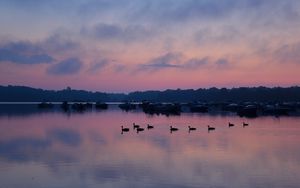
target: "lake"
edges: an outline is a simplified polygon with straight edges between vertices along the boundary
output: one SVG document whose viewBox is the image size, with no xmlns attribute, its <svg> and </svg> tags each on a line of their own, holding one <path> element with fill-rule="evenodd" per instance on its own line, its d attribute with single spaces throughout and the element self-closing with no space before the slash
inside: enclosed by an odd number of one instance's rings
<svg viewBox="0 0 300 188">
<path fill-rule="evenodd" d="M 105 111 L 88 111 L 84 113 L 64 113 L 58 110 L 48 111 L 41 111 L 34 106 L 24 105 L 17 107 L 8 104 L 0 110 L 0 188 L 49 188 L 70 187 L 74 188 L 123 187 L 135 187 L 139 188 L 148 187 L 186 187 L 231 188 L 265 188 L 300 187 L 300 117 L 261 117 L 248 119 L 228 114 L 214 114 L 183 113 L 179 116 L 151 116 L 139 111 L 125 112 L 112 105 Z M 138 133 L 133 131 L 133 122 L 144 127 L 149 123 L 155 128 Z M 121 133 L 121 126 L 130 128 L 129 132 Z M 216 130 L 208 132 L 207 125 L 215 126 Z M 176 132 L 170 132 L 170 125 L 179 128 Z M 187 126 L 197 127 L 197 130 L 189 132 Z M 234 127 L 228 127 L 228 122 L 235 123 Z M 243 122 L 250 123 L 247 127 L 242 127 Z"/>
</svg>

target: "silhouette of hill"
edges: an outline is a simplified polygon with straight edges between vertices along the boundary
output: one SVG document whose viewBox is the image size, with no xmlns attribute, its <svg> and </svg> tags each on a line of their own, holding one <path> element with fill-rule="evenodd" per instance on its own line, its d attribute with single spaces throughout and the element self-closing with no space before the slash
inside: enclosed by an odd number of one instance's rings
<svg viewBox="0 0 300 188">
<path fill-rule="evenodd" d="M 237 102 L 250 101 L 262 102 L 275 101 L 280 102 L 287 101 L 300 101 L 300 87 L 297 86 L 284 88 L 280 87 L 269 88 L 265 87 L 244 87 L 228 89 L 226 88 L 217 89 L 219 88 L 199 89 L 196 90 L 192 89 L 183 90 L 179 89 L 175 90 L 155 91 L 138 91 L 127 94 L 119 93 L 115 93 L 93 92 L 81 90 L 76 90 L 69 88 L 57 91 L 53 90 L 47 90 L 39 89 L 23 86 L 0 86 L 0 102 L 36 102 L 47 101 L 51 102 L 68 101 L 104 101 L 109 102 L 136 101 L 141 101 L 145 100 L 153 102 L 177 102 L 208 101 L 221 102 L 228 101 Z"/>
<path fill-rule="evenodd" d="M 123 94 L 114 94 L 110 93 L 110 94 L 99 92 L 92 92 L 81 90 L 74 90 L 70 88 L 65 89 L 56 91 L 52 90 L 48 90 L 38 89 L 33 88 L 24 86 L 12 86 L 0 86 L 0 101 L 5 102 L 38 102 L 47 101 L 51 102 L 70 101 L 119 101 L 124 99 L 127 96 Z"/>
</svg>

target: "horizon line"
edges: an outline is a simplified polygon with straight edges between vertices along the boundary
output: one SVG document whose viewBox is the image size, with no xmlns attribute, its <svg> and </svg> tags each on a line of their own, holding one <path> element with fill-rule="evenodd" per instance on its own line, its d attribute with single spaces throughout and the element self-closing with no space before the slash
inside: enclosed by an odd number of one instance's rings
<svg viewBox="0 0 300 188">
<path fill-rule="evenodd" d="M 36 87 L 32 86 L 22 85 L 14 85 L 8 84 L 6 85 L 0 85 L 0 87 L 25 87 L 33 89 L 39 89 L 49 91 L 59 91 L 66 90 L 69 88 L 71 89 L 69 90 L 79 91 L 83 91 L 97 93 L 95 92 L 110 94 L 125 94 L 127 95 L 131 93 L 140 92 L 147 92 L 152 91 L 163 92 L 169 90 L 189 90 L 208 89 L 214 89 L 212 88 L 219 89 L 229 89 L 227 90 L 242 88 L 258 88 L 262 87 L 271 89 L 276 88 L 287 88 L 300 87 L 300 83 L 298 86 L 298 84 L 287 86 L 265 86 L 261 85 L 255 86 L 242 86 L 224 87 L 220 87 L 214 86 L 208 87 L 190 88 L 184 88 L 186 89 L 180 88 L 173 89 L 171 88 L 167 88 L 162 90 L 158 89 L 139 90 L 133 90 L 129 92 L 117 92 L 99 91 L 95 90 L 93 91 L 91 90 L 74 88 L 67 86 L 65 88 L 59 89 L 53 89 Z"/>
</svg>

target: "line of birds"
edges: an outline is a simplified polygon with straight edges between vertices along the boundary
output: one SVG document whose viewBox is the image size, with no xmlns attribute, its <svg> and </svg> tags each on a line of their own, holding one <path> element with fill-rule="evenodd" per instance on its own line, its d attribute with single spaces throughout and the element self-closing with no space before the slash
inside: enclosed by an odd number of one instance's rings
<svg viewBox="0 0 300 188">
<path fill-rule="evenodd" d="M 139 125 L 134 123 L 133 124 L 133 130 L 136 130 L 137 132 L 138 133 L 143 131 L 146 130 Z M 122 134 L 124 133 L 122 132 L 129 132 L 130 130 L 129 128 L 121 126 Z M 197 128 L 189 126 L 188 125 L 188 130 L 189 132 L 194 131 L 198 130 L 197 129 Z M 171 126 L 170 127 L 170 131 L 171 133 L 175 131 L 178 131 L 179 129 L 175 127 Z M 208 126 L 208 131 L 212 131 L 216 129 L 216 128 L 209 125 Z M 155 127 L 148 124 L 147 123 L 147 127 L 148 131 L 149 129 L 153 129 Z M 228 125 L 229 128 L 235 126 L 235 124 L 229 122 Z M 249 126 L 249 124 L 244 122 L 243 122 L 242 126 L 244 127 Z"/>
</svg>

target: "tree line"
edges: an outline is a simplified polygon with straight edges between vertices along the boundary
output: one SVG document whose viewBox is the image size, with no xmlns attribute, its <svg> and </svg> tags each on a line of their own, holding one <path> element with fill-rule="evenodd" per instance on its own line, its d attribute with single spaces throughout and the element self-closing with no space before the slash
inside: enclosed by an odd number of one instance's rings
<svg viewBox="0 0 300 188">
<path fill-rule="evenodd" d="M 300 101 L 300 87 L 296 86 L 283 88 L 284 87 L 275 87 L 271 88 L 265 87 L 252 87 L 226 88 L 214 88 L 186 89 L 184 90 L 180 89 L 172 90 L 170 89 L 162 91 L 137 91 L 126 94 L 122 93 L 116 93 L 94 92 L 82 90 L 75 90 L 68 87 L 68 88 L 60 90 L 47 90 L 34 88 L 23 86 L 13 86 L 10 85 L 6 86 L 0 86 L 0 102 L 39 102 L 46 101 L 50 102 L 71 101 L 79 101 L 93 102 L 97 101 L 108 102 L 112 102 L 135 101 L 140 102 L 146 100 L 152 102 L 191 102 L 195 101 L 212 102 L 247 102 L 245 101 L 254 102 L 271 102 L 278 101 L 276 102 Z"/>
</svg>

